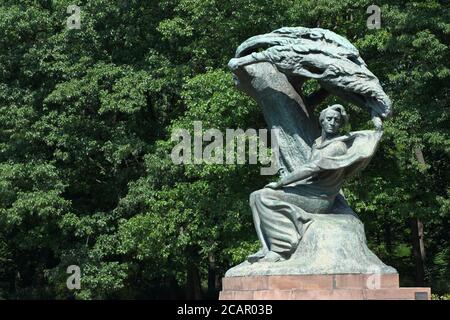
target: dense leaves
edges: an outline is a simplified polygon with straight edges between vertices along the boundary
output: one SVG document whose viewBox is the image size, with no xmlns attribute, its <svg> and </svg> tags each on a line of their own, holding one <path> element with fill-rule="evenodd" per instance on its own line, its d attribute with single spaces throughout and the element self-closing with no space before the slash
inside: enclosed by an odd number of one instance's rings
<svg viewBox="0 0 450 320">
<path fill-rule="evenodd" d="M 450 116 L 449 61 L 450 9 L 446 1 L 431 0 L 399 1 L 378 1 L 382 14 L 381 29 L 369 30 L 366 25 L 368 1 L 250 0 L 178 0 L 174 1 L 102 0 L 78 1 L 81 11 L 81 29 L 67 29 L 69 0 L 3 0 L 0 8 L 0 298 L 65 298 L 74 295 L 78 298 L 152 298 L 215 297 L 224 272 L 258 247 L 248 204 L 248 195 L 274 178 L 260 175 L 257 165 L 174 165 L 170 157 L 174 143 L 170 134 L 179 127 L 192 131 L 194 121 L 202 121 L 203 129 L 264 128 L 264 121 L 257 105 L 236 90 L 226 64 L 239 44 L 249 37 L 284 26 L 324 27 L 343 35 L 356 45 L 372 72 L 377 75 L 393 101 L 394 117 L 385 124 L 385 135 L 375 158 L 363 174 L 346 184 L 344 191 L 351 205 L 364 221 L 370 246 L 385 262 L 399 269 L 402 285 L 415 285 L 416 270 L 411 241 L 410 217 L 418 218 L 424 223 L 425 279 L 435 293 L 450 292 L 450 205 L 449 194 Z M 352 131 L 370 128 L 369 116 L 355 107 L 344 103 L 350 111 Z M 66 286 L 67 267 L 74 264 L 82 267 L 81 290 L 69 291 Z M 337 100 L 331 96 L 323 105 Z"/>
</svg>

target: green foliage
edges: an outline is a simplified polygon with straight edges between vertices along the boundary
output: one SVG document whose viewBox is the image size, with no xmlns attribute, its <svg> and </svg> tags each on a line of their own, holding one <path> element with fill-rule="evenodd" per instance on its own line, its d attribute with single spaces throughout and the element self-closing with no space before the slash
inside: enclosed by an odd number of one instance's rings
<svg viewBox="0 0 450 320">
<path fill-rule="evenodd" d="M 450 295 L 448 294 L 440 296 L 436 294 L 432 294 L 432 300 L 450 300 Z"/>
<path fill-rule="evenodd" d="M 345 185 L 346 196 L 365 224 L 370 247 L 387 263 L 399 269 L 402 283 L 414 285 L 415 271 L 408 220 L 412 216 L 419 217 L 425 225 L 426 279 L 433 291 L 442 294 L 450 291 L 450 199 L 449 76 L 450 9 L 442 0 L 378 1 L 382 11 L 381 30 L 368 30 L 366 9 L 372 1 L 249 0 L 229 1 L 206 0 L 121 1 L 99 0 L 81 1 L 81 30 L 69 30 L 66 26 L 67 6 L 74 1 L 3 0 L 0 6 L 0 214 L 0 298 L 66 298 L 74 295 L 80 299 L 185 297 L 192 282 L 192 267 L 198 271 L 204 288 L 208 274 L 220 278 L 227 269 L 258 248 L 248 204 L 249 193 L 260 188 L 272 178 L 261 176 L 256 165 L 174 165 L 169 157 L 174 144 L 170 135 L 178 128 L 193 130 L 193 121 L 202 121 L 203 129 L 264 128 L 265 124 L 257 104 L 236 90 L 226 65 L 240 43 L 251 36 L 268 32 L 282 26 L 299 26 L 328 28 L 346 37 L 357 46 L 371 71 L 378 76 L 393 101 L 394 117 L 386 123 L 383 141 L 375 157 L 363 174 Z M 72 292 L 66 288 L 67 266 L 80 265 L 82 274 L 81 290 Z M 349 105 L 352 131 L 370 128 L 369 116 L 363 111 Z M 425 163 L 418 161 L 415 150 L 421 150 Z M 308 83 L 305 91 L 313 90 L 315 83 Z M 337 99 L 329 98 L 323 105 Z"/>
</svg>

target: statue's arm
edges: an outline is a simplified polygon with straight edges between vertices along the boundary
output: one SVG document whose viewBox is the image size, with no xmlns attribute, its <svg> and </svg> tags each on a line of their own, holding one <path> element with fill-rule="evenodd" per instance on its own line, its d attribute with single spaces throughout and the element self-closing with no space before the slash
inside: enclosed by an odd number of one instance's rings
<svg viewBox="0 0 450 320">
<path fill-rule="evenodd" d="M 279 180 L 279 183 L 281 187 L 289 184 L 303 180 L 312 176 L 320 171 L 320 168 L 313 163 L 315 162 L 311 162 L 304 165 L 290 174 Z"/>
<path fill-rule="evenodd" d="M 310 177 L 318 173 L 322 170 L 315 161 L 310 161 L 296 170 L 276 182 L 269 183 L 266 187 L 270 188 L 277 189 L 295 182 L 298 182 L 305 179 Z M 322 157 L 326 157 L 331 158 L 338 156 L 344 155 L 347 151 L 347 147 L 345 143 L 341 141 L 335 142 L 329 147 L 322 151 Z"/>
<path fill-rule="evenodd" d="M 290 184 L 296 182 L 303 180 L 312 176 L 320 171 L 320 169 L 313 161 L 302 166 L 288 175 L 276 182 L 269 183 L 266 187 L 276 189 Z"/>
</svg>

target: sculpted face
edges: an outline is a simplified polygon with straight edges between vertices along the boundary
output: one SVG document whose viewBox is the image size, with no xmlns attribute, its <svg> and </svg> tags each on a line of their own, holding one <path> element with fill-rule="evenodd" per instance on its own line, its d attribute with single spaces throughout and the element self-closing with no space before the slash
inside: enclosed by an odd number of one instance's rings
<svg viewBox="0 0 450 320">
<path fill-rule="evenodd" d="M 342 119 L 341 115 L 338 111 L 332 110 L 327 110 L 324 118 L 322 121 L 321 125 L 323 130 L 328 134 L 334 135 L 337 134 L 340 128 Z"/>
</svg>

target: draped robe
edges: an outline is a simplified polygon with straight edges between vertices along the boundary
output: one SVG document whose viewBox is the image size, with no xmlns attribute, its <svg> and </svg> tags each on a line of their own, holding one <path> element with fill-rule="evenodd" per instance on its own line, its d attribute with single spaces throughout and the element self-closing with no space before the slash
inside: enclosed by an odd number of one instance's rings
<svg viewBox="0 0 450 320">
<path fill-rule="evenodd" d="M 286 257 L 295 252 L 299 242 L 309 226 L 314 220 L 314 214 L 341 213 L 335 211 L 339 206 L 335 206 L 342 185 L 345 179 L 364 169 L 370 161 L 375 152 L 382 135 L 382 131 L 371 131 L 367 130 L 348 133 L 323 142 L 320 136 L 313 145 L 310 160 L 298 169 L 307 168 L 313 171 L 313 175 L 303 180 L 295 182 L 278 189 L 265 188 L 254 192 L 250 195 L 250 203 L 257 233 L 264 247 Z"/>
</svg>

